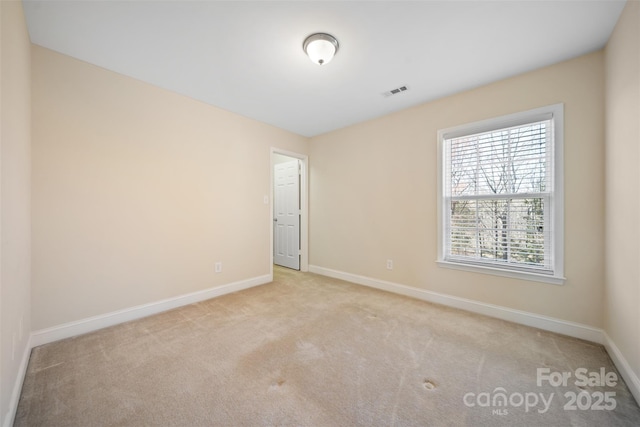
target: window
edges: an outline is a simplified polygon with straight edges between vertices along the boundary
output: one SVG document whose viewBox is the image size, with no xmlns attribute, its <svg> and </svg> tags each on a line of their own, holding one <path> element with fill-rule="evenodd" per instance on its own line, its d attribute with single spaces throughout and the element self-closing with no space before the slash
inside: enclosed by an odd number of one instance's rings
<svg viewBox="0 0 640 427">
<path fill-rule="evenodd" d="M 439 131 L 439 229 L 438 262 L 441 266 L 482 272 L 558 284 L 563 284 L 563 194 L 562 161 L 563 105 L 559 104 L 534 110 Z"/>
</svg>

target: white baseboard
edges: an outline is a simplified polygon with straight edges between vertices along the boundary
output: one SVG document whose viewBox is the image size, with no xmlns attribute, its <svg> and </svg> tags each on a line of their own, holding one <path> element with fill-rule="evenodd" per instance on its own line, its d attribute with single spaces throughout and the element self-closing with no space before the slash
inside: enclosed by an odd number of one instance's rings
<svg viewBox="0 0 640 427">
<path fill-rule="evenodd" d="M 273 276 L 269 274 L 232 283 L 155 302 L 141 305 L 56 326 L 36 331 L 31 334 L 31 347 L 34 347 L 101 329 L 107 327 L 159 313 L 172 309 L 202 301 L 264 284 L 273 281 Z"/>
<path fill-rule="evenodd" d="M 605 331 L 604 334 L 605 341 L 604 345 L 613 362 L 623 378 L 626 384 L 635 398 L 636 402 L 640 405 L 640 379 L 630 366 L 620 350 L 617 346 L 611 339 Z"/>
<path fill-rule="evenodd" d="M 9 411 L 6 415 L 2 425 L 5 427 L 11 427 L 14 423 L 20 396 L 30 357 L 32 346 L 31 337 L 29 336 L 24 350 L 14 385 L 9 405 Z"/>
<path fill-rule="evenodd" d="M 604 344 L 603 330 L 586 325 L 567 321 L 509 308 L 425 290 L 363 276 L 334 270 L 313 265 L 309 265 L 310 272 L 335 278 L 362 285 L 431 302 L 517 323 L 586 340 L 600 344 Z"/>
</svg>

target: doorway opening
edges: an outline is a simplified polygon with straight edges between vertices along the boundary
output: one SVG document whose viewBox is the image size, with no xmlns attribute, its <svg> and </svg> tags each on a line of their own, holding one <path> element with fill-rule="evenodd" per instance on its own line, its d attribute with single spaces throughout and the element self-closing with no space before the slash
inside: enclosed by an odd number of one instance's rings
<svg viewBox="0 0 640 427">
<path fill-rule="evenodd" d="M 308 271 L 308 184 L 307 155 L 271 148 L 271 190 L 272 198 L 271 221 L 273 225 L 271 229 L 271 272 L 273 275 L 273 264 L 301 271 Z"/>
</svg>

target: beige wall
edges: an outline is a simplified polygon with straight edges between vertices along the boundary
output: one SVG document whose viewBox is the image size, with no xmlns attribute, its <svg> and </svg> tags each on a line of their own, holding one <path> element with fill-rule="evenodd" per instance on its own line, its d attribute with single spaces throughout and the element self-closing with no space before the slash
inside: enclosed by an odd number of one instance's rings
<svg viewBox="0 0 640 427">
<path fill-rule="evenodd" d="M 596 52 L 585 56 L 406 110 L 311 139 L 310 152 L 311 165 L 310 264 L 317 266 L 402 284 L 414 287 L 599 327 L 603 326 L 604 247 L 604 178 L 603 174 L 604 132 L 603 52 Z M 444 128 L 561 102 L 565 104 L 565 285 L 561 286 L 440 268 L 436 265 L 437 247 L 436 193 L 437 131 Z M 385 259 L 394 260 L 394 271 L 386 270 Z"/>
<path fill-rule="evenodd" d="M 607 267 L 606 280 L 605 331 L 621 352 L 638 379 L 640 374 L 640 226 L 637 222 L 640 217 L 640 21 L 640 2 L 630 1 L 626 6 L 606 48 L 606 206 L 606 263 Z"/>
<path fill-rule="evenodd" d="M 307 139 L 79 61 L 34 45 L 32 50 L 33 74 L 33 326 L 35 330 L 246 279 L 267 275 L 270 271 L 270 212 L 262 198 L 270 193 L 270 146 L 301 153 L 307 153 Z M 215 261 L 223 262 L 223 273 L 214 274 Z"/>
<path fill-rule="evenodd" d="M 0 196 L 1 275 L 0 284 L 0 325 L 1 331 L 0 352 L 1 368 L 0 379 L 0 421 L 5 425 L 9 425 L 18 396 L 13 394 L 21 384 L 20 367 L 28 351 L 28 338 L 30 330 L 30 255 L 31 247 L 30 224 L 30 131 L 31 123 L 30 74 L 30 43 L 26 28 L 21 2 L 11 1 L 0 1 L 1 22 L 0 27 L 1 50 L 0 85 L 0 181 L 1 185 Z"/>
</svg>

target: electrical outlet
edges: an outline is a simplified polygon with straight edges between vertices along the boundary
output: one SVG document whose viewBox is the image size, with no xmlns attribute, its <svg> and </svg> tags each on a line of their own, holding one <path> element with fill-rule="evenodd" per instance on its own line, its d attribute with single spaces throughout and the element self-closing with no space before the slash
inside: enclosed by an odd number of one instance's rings
<svg viewBox="0 0 640 427">
<path fill-rule="evenodd" d="M 222 271 L 222 263 L 220 262 L 216 262 L 215 265 L 215 273 L 221 273 Z"/>
<path fill-rule="evenodd" d="M 387 260 L 386 263 L 386 268 L 389 270 L 393 270 L 393 260 Z"/>
</svg>

